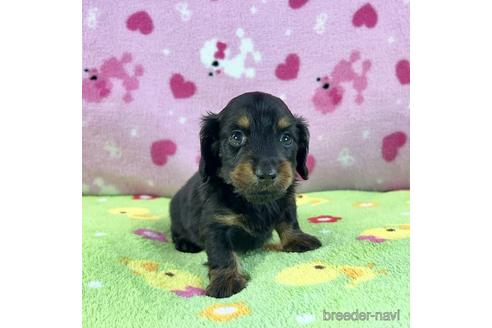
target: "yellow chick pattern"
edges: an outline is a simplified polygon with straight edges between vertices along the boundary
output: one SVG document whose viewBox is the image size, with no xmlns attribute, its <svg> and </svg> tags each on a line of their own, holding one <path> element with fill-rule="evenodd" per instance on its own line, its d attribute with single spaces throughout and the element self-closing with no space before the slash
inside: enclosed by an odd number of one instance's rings
<svg viewBox="0 0 492 328">
<path fill-rule="evenodd" d="M 410 224 L 400 224 L 398 225 L 389 225 L 384 227 L 368 229 L 362 232 L 357 238 L 357 240 L 366 240 L 370 242 L 376 243 L 380 243 L 389 240 L 401 240 L 410 238 Z"/>
<path fill-rule="evenodd" d="M 152 214 L 150 210 L 146 208 L 140 207 L 124 207 L 120 208 L 113 208 L 107 211 L 111 214 L 116 215 L 122 215 L 128 217 L 132 219 L 143 220 L 158 220 L 164 217 L 162 216 Z"/>
<path fill-rule="evenodd" d="M 313 197 L 306 194 L 297 194 L 296 197 L 296 204 L 297 206 L 308 205 L 317 205 L 327 203 L 329 203 L 329 200 L 324 198 Z"/>
<path fill-rule="evenodd" d="M 339 266 L 327 264 L 326 262 L 320 261 L 312 261 L 314 262 L 303 263 L 283 269 L 277 274 L 275 279 L 277 283 L 290 286 L 303 286 L 319 284 L 334 280 L 341 276 L 344 276 L 349 279 L 349 283 L 345 287 L 350 288 L 356 287 L 359 284 L 376 278 L 378 274 L 384 274 L 388 271 L 384 269 L 383 270 L 375 271 L 374 264 L 369 264 L 366 266 L 355 266 L 345 265 Z"/>
<path fill-rule="evenodd" d="M 160 264 L 154 261 L 146 260 L 133 260 L 128 258 L 124 258 L 120 261 L 129 268 L 134 274 L 142 276 L 147 284 L 155 288 L 161 289 L 173 292 L 178 296 L 186 298 L 194 296 L 204 295 L 203 282 L 201 278 L 191 273 L 181 270 L 174 269 L 160 270 Z"/>
</svg>

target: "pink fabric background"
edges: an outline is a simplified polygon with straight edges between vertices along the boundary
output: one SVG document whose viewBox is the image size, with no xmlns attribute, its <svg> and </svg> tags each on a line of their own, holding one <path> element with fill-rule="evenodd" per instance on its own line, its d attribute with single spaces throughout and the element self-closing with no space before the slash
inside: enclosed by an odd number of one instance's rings
<svg viewBox="0 0 492 328">
<path fill-rule="evenodd" d="M 409 8 L 406 0 L 384 1 L 263 0 L 249 1 L 131 1 L 123 0 L 103 1 L 83 0 L 83 188 L 85 194 L 144 194 L 171 195 L 197 170 L 199 153 L 199 117 L 207 111 L 219 112 L 232 97 L 248 91 L 264 91 L 283 98 L 294 113 L 304 115 L 310 124 L 310 179 L 302 184 L 302 190 L 347 189 L 385 190 L 409 187 Z M 217 69 L 210 64 L 215 58 L 221 63 Z M 331 86 L 326 90 L 321 87 L 327 81 Z"/>
</svg>

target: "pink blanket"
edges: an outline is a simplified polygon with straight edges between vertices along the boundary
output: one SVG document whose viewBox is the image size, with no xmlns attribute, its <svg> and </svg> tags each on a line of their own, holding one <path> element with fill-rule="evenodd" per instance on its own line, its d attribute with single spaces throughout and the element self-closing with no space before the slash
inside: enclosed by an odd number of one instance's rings
<svg viewBox="0 0 492 328">
<path fill-rule="evenodd" d="M 311 178 L 302 184 L 303 190 L 318 190 L 334 188 L 384 190 L 409 187 L 409 15 L 408 0 L 334 1 L 312 0 L 182 1 L 83 0 L 83 188 L 85 194 L 141 194 L 172 195 L 197 169 L 199 154 L 198 128 L 200 116 L 207 111 L 219 112 L 232 97 L 248 91 L 264 91 L 282 98 L 294 113 L 304 115 L 310 124 L 311 137 L 309 163 Z"/>
</svg>

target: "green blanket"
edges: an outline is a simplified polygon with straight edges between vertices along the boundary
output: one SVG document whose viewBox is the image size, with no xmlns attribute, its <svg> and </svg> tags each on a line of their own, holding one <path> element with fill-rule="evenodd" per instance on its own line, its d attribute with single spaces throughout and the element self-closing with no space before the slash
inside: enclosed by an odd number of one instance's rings
<svg viewBox="0 0 492 328">
<path fill-rule="evenodd" d="M 205 253 L 189 254 L 176 251 L 170 238 L 169 199 L 144 196 L 83 197 L 83 323 L 85 328 L 114 327 L 233 327 L 409 327 L 409 191 L 399 191 L 383 193 L 348 191 L 334 191 L 302 194 L 297 196 L 299 220 L 302 230 L 318 237 L 324 246 L 308 253 L 283 253 L 276 250 L 277 236 L 264 249 L 239 256 L 242 267 L 250 278 L 246 289 L 228 299 L 216 299 L 201 295 L 208 282 Z"/>
</svg>

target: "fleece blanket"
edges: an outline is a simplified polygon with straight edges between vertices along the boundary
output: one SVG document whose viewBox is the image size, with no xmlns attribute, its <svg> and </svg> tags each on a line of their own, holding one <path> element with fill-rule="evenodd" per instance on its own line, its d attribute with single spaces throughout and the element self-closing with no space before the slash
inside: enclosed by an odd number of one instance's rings
<svg viewBox="0 0 492 328">
<path fill-rule="evenodd" d="M 199 154 L 198 132 L 200 116 L 208 111 L 219 112 L 232 97 L 250 91 L 264 91 L 282 98 L 295 114 L 304 115 L 310 124 L 311 138 L 309 162 L 312 179 L 303 185 L 304 191 L 340 189 L 390 190 L 409 187 L 409 85 L 410 81 L 408 1 L 360 0 L 329 1 L 317 0 L 185 1 L 83 0 L 83 55 L 82 68 L 83 128 L 83 185 L 85 194 L 126 194 L 141 193 L 170 196 L 197 170 Z"/>
<path fill-rule="evenodd" d="M 168 213 L 169 199 L 145 195 L 125 196 L 86 196 L 83 200 L 83 326 L 88 328 L 119 327 L 263 327 L 409 327 L 409 194 L 406 190 L 384 193 L 347 191 L 298 194 L 297 199 L 300 225 L 303 230 L 318 237 L 324 245 L 319 249 L 304 253 L 285 253 L 276 251 L 277 236 L 263 249 L 240 256 L 242 268 L 250 277 L 247 288 L 227 299 L 215 299 L 202 295 L 208 282 L 205 253 L 189 254 L 176 251 L 170 239 L 170 223 Z"/>
</svg>

